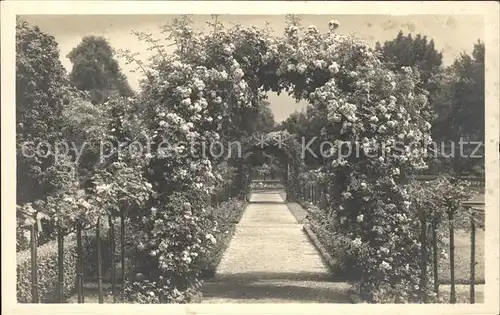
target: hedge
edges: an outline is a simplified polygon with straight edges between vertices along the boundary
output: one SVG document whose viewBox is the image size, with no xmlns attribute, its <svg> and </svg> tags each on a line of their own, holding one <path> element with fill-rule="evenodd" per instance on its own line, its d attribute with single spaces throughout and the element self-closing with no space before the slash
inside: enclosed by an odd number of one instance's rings
<svg viewBox="0 0 500 315">
<path fill-rule="evenodd" d="M 57 291 L 58 285 L 58 248 L 57 241 L 51 241 L 37 248 L 38 282 L 38 287 L 39 301 L 42 303 L 58 302 L 58 295 Z M 17 299 L 19 303 L 32 303 L 31 284 L 31 250 L 26 250 L 17 253 Z M 64 292 L 65 296 L 71 295 L 76 286 L 76 269 L 77 263 L 76 244 L 76 240 L 74 236 L 67 236 L 64 242 Z"/>
<path fill-rule="evenodd" d="M 39 301 L 43 303 L 58 302 L 58 247 L 57 240 L 42 245 L 37 248 L 38 282 L 38 287 Z M 76 291 L 76 269 L 77 263 L 76 238 L 76 234 L 70 234 L 64 238 L 64 293 L 65 297 L 71 296 Z M 28 249 L 17 253 L 17 298 L 19 303 L 32 303 L 31 286 L 31 250 Z M 84 281 L 90 281 L 97 276 L 97 247 L 95 229 L 82 231 L 82 245 L 84 273 Z M 110 270 L 110 259 L 109 240 L 107 237 L 107 229 L 103 229 L 102 235 L 103 271 Z M 115 261 L 120 262 L 119 256 L 120 252 L 119 248 L 120 244 L 119 233 L 119 229 L 115 229 L 117 234 L 115 240 L 116 244 Z M 117 267 L 117 279 L 120 275 L 120 271 Z"/>
</svg>

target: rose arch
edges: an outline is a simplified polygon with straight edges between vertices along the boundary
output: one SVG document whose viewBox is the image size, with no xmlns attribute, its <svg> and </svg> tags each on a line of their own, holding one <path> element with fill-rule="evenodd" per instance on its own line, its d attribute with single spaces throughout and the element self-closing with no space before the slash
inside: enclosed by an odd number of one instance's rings
<svg viewBox="0 0 500 315">
<path fill-rule="evenodd" d="M 249 164 L 248 159 L 255 153 L 263 151 L 272 154 L 281 161 L 285 168 L 285 183 L 286 197 L 287 201 L 296 201 L 298 189 L 298 176 L 303 168 L 303 163 L 300 143 L 296 140 L 295 135 L 291 134 L 286 131 L 275 131 L 277 132 L 264 133 L 258 132 L 251 136 L 243 138 L 241 142 L 242 154 L 240 164 L 242 168 Z"/>
<path fill-rule="evenodd" d="M 197 281 L 183 275 L 196 266 L 190 259 L 178 260 L 169 245 L 155 240 L 172 239 L 169 225 L 162 227 L 155 223 L 160 213 L 176 213 L 192 230 L 190 242 L 181 234 L 174 250 L 185 256 L 183 248 L 198 248 L 196 232 L 204 237 L 195 218 L 205 223 L 205 209 L 211 190 L 218 181 L 213 165 L 219 162 L 218 158 L 202 154 L 200 150 L 184 154 L 187 148 L 180 143 L 211 141 L 242 141 L 247 143 L 245 150 L 255 150 L 254 139 L 240 139 L 234 122 L 240 120 L 245 108 L 256 107 L 269 91 L 290 93 L 296 100 L 308 101 L 311 115 L 322 122 L 321 136 L 335 143 L 324 156 L 322 168 L 328 183 L 328 210 L 334 210 L 340 223 L 336 226 L 346 237 L 357 240 L 360 274 L 365 282 L 363 290 L 370 292 L 388 283 L 392 287 L 400 282 L 400 275 L 404 274 L 410 288 L 418 277 L 414 259 L 419 250 L 410 223 L 403 214 L 410 211 L 407 194 L 400 184 L 404 176 L 425 165 L 424 142 L 430 138 L 426 94 L 415 87 L 419 77 L 409 69 L 395 74 L 382 64 L 368 44 L 361 40 L 335 33 L 338 23 L 330 22 L 328 31 L 322 32 L 312 25 L 304 30 L 290 22 L 282 36 L 272 36 L 268 30 L 237 25 L 227 29 L 216 23 L 209 33 L 196 33 L 189 24 L 178 22 L 174 27 L 172 38 L 177 49 L 170 56 L 154 41 L 150 41 L 158 53 L 149 65 L 139 64 L 145 73 L 142 102 L 148 114 L 147 124 L 152 133 L 152 155 L 147 169 L 148 177 L 156 193 L 153 206 L 155 215 L 141 221 L 145 244 L 141 251 L 154 262 L 166 279 L 177 279 L 178 288 L 184 290 Z M 300 165 L 293 143 L 280 152 L 290 160 L 289 183 L 296 176 Z M 389 247 L 388 258 L 380 254 L 380 245 Z M 287 186 L 291 198 L 295 197 L 295 183 Z M 176 154 L 162 147 L 161 143 L 170 143 Z M 404 149 L 394 155 L 396 143 Z M 344 154 L 347 147 L 352 154 Z M 190 214 L 183 217 L 182 211 Z"/>
</svg>

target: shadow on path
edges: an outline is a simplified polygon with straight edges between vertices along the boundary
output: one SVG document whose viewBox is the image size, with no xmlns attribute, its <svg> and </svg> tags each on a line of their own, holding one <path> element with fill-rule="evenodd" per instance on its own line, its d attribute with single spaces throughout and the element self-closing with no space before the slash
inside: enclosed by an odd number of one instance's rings
<svg viewBox="0 0 500 315">
<path fill-rule="evenodd" d="M 269 276 L 263 278 L 251 280 L 252 279 L 238 279 L 208 282 L 204 284 L 203 297 L 203 303 L 350 303 L 347 295 L 348 285 L 344 283 L 335 283 L 322 280 L 315 281 L 283 279 L 281 280 L 273 279 Z"/>
</svg>

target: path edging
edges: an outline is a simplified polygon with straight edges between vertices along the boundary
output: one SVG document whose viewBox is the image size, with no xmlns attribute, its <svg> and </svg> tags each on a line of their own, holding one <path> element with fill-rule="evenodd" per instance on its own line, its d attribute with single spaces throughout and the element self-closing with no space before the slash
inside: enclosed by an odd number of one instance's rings
<svg viewBox="0 0 500 315">
<path fill-rule="evenodd" d="M 330 273 L 333 274 L 337 265 L 337 261 L 330 255 L 326 249 L 321 243 L 319 239 L 311 228 L 311 224 L 307 222 L 307 218 L 303 224 L 303 230 L 308 237 L 311 242 L 315 247 L 319 253 L 322 259 L 329 269 Z M 356 304 L 365 303 L 361 298 L 359 294 L 355 290 L 351 289 L 348 292 L 348 298 L 352 304 Z M 304 208 L 300 202 L 295 203 L 304 210 L 307 214 L 309 212 Z"/>
<path fill-rule="evenodd" d="M 309 226 L 310 224 L 304 222 L 303 230 L 318 251 L 324 262 L 328 267 L 331 275 L 333 274 L 336 267 L 336 260 L 330 255 Z M 348 297 L 351 303 L 354 304 L 366 303 L 361 298 L 353 289 L 348 291 Z"/>
<path fill-rule="evenodd" d="M 336 264 L 336 260 L 328 253 L 317 237 L 311 229 L 308 223 L 304 223 L 303 228 L 303 230 L 320 254 L 320 255 L 327 266 L 329 267 L 330 273 L 332 273 L 335 268 Z"/>
<path fill-rule="evenodd" d="M 220 265 L 229 246 L 231 242 L 236 230 L 236 226 L 240 221 L 242 217 L 244 212 L 248 206 L 249 202 L 244 202 L 241 210 L 237 217 L 230 221 L 228 228 L 225 232 L 229 235 L 224 236 L 226 243 L 224 247 L 219 248 L 215 256 L 214 264 L 208 268 L 203 269 L 202 273 L 203 280 L 213 279 L 216 275 L 218 271 Z"/>
</svg>

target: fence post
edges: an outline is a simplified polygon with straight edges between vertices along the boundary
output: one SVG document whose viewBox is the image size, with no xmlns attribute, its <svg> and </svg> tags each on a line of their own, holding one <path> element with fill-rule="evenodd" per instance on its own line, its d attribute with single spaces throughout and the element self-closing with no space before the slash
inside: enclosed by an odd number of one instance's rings
<svg viewBox="0 0 500 315">
<path fill-rule="evenodd" d="M 311 193 L 311 203 L 315 204 L 314 203 L 314 185 L 312 182 L 310 187 Z"/>
<path fill-rule="evenodd" d="M 58 246 L 58 288 L 59 302 L 62 303 L 64 302 L 64 237 L 63 230 L 59 222 L 58 224 L 57 238 Z"/>
<path fill-rule="evenodd" d="M 453 221 L 454 217 L 453 215 L 453 211 L 449 211 L 448 213 L 449 221 L 449 225 L 450 241 L 449 246 L 450 254 L 449 258 L 450 262 L 450 278 L 451 282 L 450 299 L 450 303 L 455 304 L 456 302 L 455 280 L 455 261 L 454 252 L 455 248 L 454 239 L 454 225 Z"/>
<path fill-rule="evenodd" d="M 318 206 L 321 206 L 321 202 L 323 197 L 322 198 L 323 194 L 323 188 L 321 183 L 319 184 L 318 185 Z"/>
<path fill-rule="evenodd" d="M 324 184 L 323 187 L 324 195 L 323 199 L 324 203 L 324 207 L 326 207 L 328 203 L 328 184 Z"/>
<path fill-rule="evenodd" d="M 315 204 L 316 206 L 317 200 L 317 185 L 315 182 L 312 187 L 313 195 L 313 204 Z"/>
<path fill-rule="evenodd" d="M 121 218 L 121 233 L 120 237 L 121 255 L 121 270 L 122 286 L 121 290 L 122 296 L 122 298 L 124 298 L 125 290 L 125 216 L 122 209 L 120 220 Z"/>
<path fill-rule="evenodd" d="M 76 235 L 77 241 L 77 283 L 78 299 L 78 303 L 84 303 L 83 280 L 83 266 L 82 235 L 82 226 L 80 222 L 78 222 L 77 225 Z"/>
<path fill-rule="evenodd" d="M 38 272 L 37 257 L 37 234 L 36 222 L 31 225 L 30 233 L 31 251 L 31 279 L 32 285 L 31 289 L 32 299 L 32 303 L 39 303 L 38 290 L 38 275 L 37 270 Z"/>
<path fill-rule="evenodd" d="M 470 302 L 471 304 L 475 304 L 475 263 L 476 265 L 475 258 L 475 246 L 476 230 L 475 223 L 474 212 L 472 208 L 470 208 L 470 212 L 471 234 L 471 240 L 470 273 Z"/>
<path fill-rule="evenodd" d="M 439 263 L 438 258 L 438 254 L 437 233 L 437 218 L 434 217 L 432 223 L 432 238 L 433 260 L 433 268 L 434 286 L 434 290 L 436 294 L 436 297 L 439 297 L 439 282 L 438 265 Z"/>
<path fill-rule="evenodd" d="M 311 184 L 311 201 L 314 205 L 315 203 L 315 184 Z"/>
<path fill-rule="evenodd" d="M 318 203 L 319 195 L 319 190 L 318 185 L 319 184 L 315 183 L 314 188 L 315 201 L 315 205 L 319 204 Z"/>
<path fill-rule="evenodd" d="M 111 260 L 111 279 L 112 293 L 114 301 L 116 301 L 116 278 L 115 247 L 114 226 L 113 219 L 110 215 L 108 218 L 109 226 L 109 233 Z"/>
<path fill-rule="evenodd" d="M 422 212 L 420 220 L 421 225 L 420 238 L 422 252 L 421 253 L 421 264 L 420 287 L 421 292 L 424 303 L 427 303 L 427 291 L 426 293 L 427 285 L 427 276 L 428 278 L 427 269 L 427 231 L 427 227 L 426 214 Z"/>
<path fill-rule="evenodd" d="M 103 304 L 102 280 L 102 263 L 101 232 L 101 218 L 99 215 L 97 222 L 96 230 L 97 252 L 97 256 L 98 278 L 98 292 L 99 304 Z"/>
</svg>

